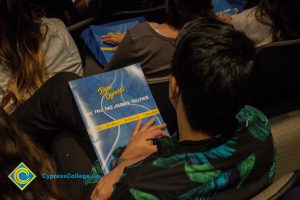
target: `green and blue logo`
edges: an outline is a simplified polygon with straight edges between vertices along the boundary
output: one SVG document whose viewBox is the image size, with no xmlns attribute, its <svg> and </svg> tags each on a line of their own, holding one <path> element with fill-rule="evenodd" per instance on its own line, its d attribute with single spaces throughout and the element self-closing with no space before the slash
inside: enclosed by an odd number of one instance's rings
<svg viewBox="0 0 300 200">
<path fill-rule="evenodd" d="M 36 177 L 36 175 L 22 162 L 9 174 L 8 178 L 15 184 L 19 187 L 19 189 L 23 191 Z"/>
</svg>

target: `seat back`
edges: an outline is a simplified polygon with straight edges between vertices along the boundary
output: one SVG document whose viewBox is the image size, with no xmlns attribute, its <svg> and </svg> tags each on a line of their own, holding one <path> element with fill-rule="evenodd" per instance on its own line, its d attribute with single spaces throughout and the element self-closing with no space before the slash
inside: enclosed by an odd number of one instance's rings
<svg viewBox="0 0 300 200">
<path fill-rule="evenodd" d="M 149 87 L 152 93 L 157 105 L 164 120 L 167 125 L 168 130 L 170 134 L 174 133 L 177 129 L 177 119 L 175 110 L 172 105 L 169 98 L 169 77 L 163 77 L 161 78 L 156 78 L 148 79 L 147 81 L 149 85 Z"/>
<path fill-rule="evenodd" d="M 275 200 L 279 199 L 291 188 L 296 185 L 300 178 L 300 147 L 300 110 L 296 110 L 287 114 L 281 115 L 270 120 L 272 132 L 273 137 L 276 150 L 277 166 L 277 173 L 273 184 L 260 193 L 255 196 L 250 200 Z"/>
<path fill-rule="evenodd" d="M 281 42 L 275 42 L 258 48 L 256 53 L 255 64 L 259 66 L 261 70 L 258 85 L 258 92 L 256 97 L 254 100 L 253 105 L 263 110 L 270 117 L 276 116 L 296 109 L 300 107 L 300 64 L 299 60 L 300 44 L 300 39 L 296 40 Z M 298 100 L 292 100 L 296 98 Z"/>
<path fill-rule="evenodd" d="M 291 112 L 272 119 L 270 120 L 271 124 L 272 133 L 276 149 L 277 163 L 278 167 L 277 172 L 276 179 L 283 177 L 287 174 L 295 171 L 300 170 L 300 110 L 296 110 L 298 111 Z"/>
<path fill-rule="evenodd" d="M 144 16 L 148 19 L 146 20 L 154 21 L 158 21 L 158 22 L 162 19 L 161 16 L 162 16 L 166 13 L 165 8 L 163 4 L 163 1 L 159 0 L 133 0 L 129 1 L 117 0 L 93 0 L 95 1 L 97 6 L 95 7 L 98 7 L 97 14 L 103 21 L 102 23 L 110 21 L 112 21 L 129 18 L 139 16 Z"/>
<path fill-rule="evenodd" d="M 75 133 L 67 131 L 63 131 L 58 133 L 52 143 L 52 155 L 55 161 L 57 170 L 57 174 L 82 174 L 86 175 L 91 173 L 92 166 L 97 159 L 96 155 L 89 138 L 84 138 L 76 135 Z M 76 200 L 87 199 L 90 195 L 91 190 L 90 186 L 85 186 L 85 179 L 58 179 L 58 186 L 66 199 L 71 199 Z"/>
</svg>

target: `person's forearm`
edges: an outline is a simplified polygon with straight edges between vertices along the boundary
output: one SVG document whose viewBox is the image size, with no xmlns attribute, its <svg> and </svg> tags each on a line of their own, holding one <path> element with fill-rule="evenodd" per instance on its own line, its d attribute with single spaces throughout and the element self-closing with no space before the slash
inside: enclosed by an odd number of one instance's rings
<svg viewBox="0 0 300 200">
<path fill-rule="evenodd" d="M 124 157 L 121 156 L 119 162 L 120 163 L 116 166 L 119 167 L 120 170 L 125 168 L 138 162 L 143 160 L 147 157 L 149 156 L 146 156 L 132 159 L 128 159 Z"/>
</svg>

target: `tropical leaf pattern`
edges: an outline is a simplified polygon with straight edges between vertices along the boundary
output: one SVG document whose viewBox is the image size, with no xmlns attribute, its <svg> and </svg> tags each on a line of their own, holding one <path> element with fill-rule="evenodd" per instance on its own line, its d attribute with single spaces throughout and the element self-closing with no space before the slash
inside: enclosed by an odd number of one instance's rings
<svg viewBox="0 0 300 200">
<path fill-rule="evenodd" d="M 221 172 L 220 170 L 215 170 L 212 165 L 208 163 L 204 164 L 189 164 L 186 162 L 185 161 L 184 168 L 186 173 L 190 180 L 194 182 L 202 183 L 202 184 L 212 180 L 219 176 Z"/>
<path fill-rule="evenodd" d="M 205 152 L 204 153 L 206 156 L 212 159 L 224 158 L 228 158 L 229 157 L 233 155 L 231 154 L 235 152 L 235 150 L 236 149 L 232 148 L 226 144 L 222 144 L 224 145 L 221 145 L 215 148 Z"/>
<path fill-rule="evenodd" d="M 174 155 L 176 152 L 176 143 L 173 138 L 163 137 L 156 139 L 156 143 L 159 155 L 162 157 L 168 157 Z"/>
<path fill-rule="evenodd" d="M 265 141 L 269 136 L 271 132 L 271 129 L 267 118 L 262 112 L 255 108 L 250 106 L 245 106 L 236 116 L 236 117 L 240 123 L 245 123 L 249 131 L 252 135 L 252 136 L 261 141 Z"/>
<path fill-rule="evenodd" d="M 198 153 L 190 153 L 186 154 L 186 156 L 190 163 L 197 164 L 209 163 L 208 159 L 207 158 L 204 153 L 200 152 Z"/>
<path fill-rule="evenodd" d="M 104 176 L 104 174 L 100 165 L 97 159 L 92 167 L 90 177 L 86 179 L 84 183 L 86 184 L 84 185 L 94 184 L 98 183 L 100 179 Z"/>
<path fill-rule="evenodd" d="M 155 160 L 152 164 L 157 167 L 164 168 L 170 168 L 175 167 L 184 163 L 186 155 L 184 154 L 177 154 L 170 157 L 166 158 L 160 158 Z"/>
<path fill-rule="evenodd" d="M 248 177 L 252 170 L 255 164 L 256 157 L 255 154 L 251 154 L 248 158 L 237 165 L 237 167 L 240 173 L 240 181 L 237 187 L 238 188 L 240 188 L 244 182 Z"/>
<path fill-rule="evenodd" d="M 139 200 L 158 200 L 160 199 L 155 196 L 149 193 L 143 192 L 139 190 L 132 188 L 129 189 L 129 190 L 132 195 L 134 199 Z"/>
<path fill-rule="evenodd" d="M 188 161 L 193 164 L 202 164 L 209 163 L 208 157 L 210 159 L 214 159 L 227 158 L 231 156 L 236 150 L 228 145 L 234 145 L 238 139 L 238 137 L 234 137 L 234 138 L 227 141 L 226 143 L 209 150 L 204 152 L 191 153 L 183 154 L 176 154 L 172 156 L 165 158 L 159 158 L 153 162 L 153 165 L 157 167 L 164 168 L 169 168 L 176 167 L 176 166 L 184 164 L 185 161 Z"/>
<path fill-rule="evenodd" d="M 230 172 L 225 172 L 221 173 L 215 178 L 198 187 L 191 190 L 185 193 L 178 197 L 179 200 L 184 200 L 193 198 L 194 199 L 202 200 L 206 200 L 210 198 L 212 196 L 218 191 L 222 190 L 223 189 L 228 185 L 231 172 L 229 171 Z"/>
</svg>

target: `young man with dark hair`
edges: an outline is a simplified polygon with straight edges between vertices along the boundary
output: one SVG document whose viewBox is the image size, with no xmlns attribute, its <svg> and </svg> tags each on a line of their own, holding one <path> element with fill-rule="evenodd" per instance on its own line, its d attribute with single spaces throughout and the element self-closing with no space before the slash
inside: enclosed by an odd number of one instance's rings
<svg viewBox="0 0 300 200">
<path fill-rule="evenodd" d="M 270 128 L 267 118 L 258 110 L 245 104 L 250 99 L 258 69 L 253 65 L 254 49 L 253 43 L 242 33 L 235 30 L 232 26 L 212 18 L 199 18 L 187 24 L 180 33 L 176 50 L 172 64 L 172 76 L 170 80 L 170 98 L 177 114 L 179 131 L 172 138 L 160 137 L 166 135 L 162 130 L 165 126 L 152 126 L 154 119 L 147 123 L 144 127 L 140 128 L 141 122 L 139 121 L 134 131 L 132 139 L 121 156 L 119 165 L 107 175 L 100 180 L 90 199 L 167 199 L 209 199 L 220 200 L 249 199 L 271 183 L 276 171 L 275 152 Z M 151 142 L 150 138 L 154 138 L 156 146 Z"/>
</svg>

